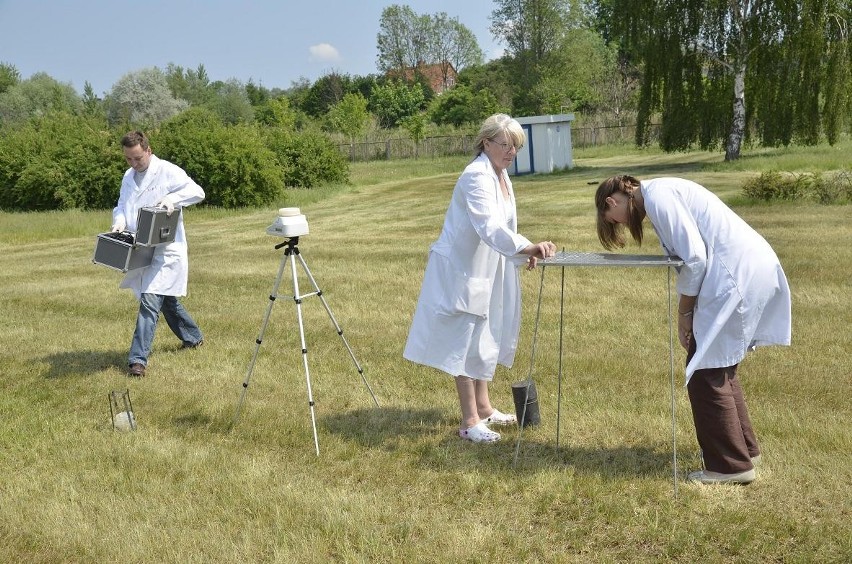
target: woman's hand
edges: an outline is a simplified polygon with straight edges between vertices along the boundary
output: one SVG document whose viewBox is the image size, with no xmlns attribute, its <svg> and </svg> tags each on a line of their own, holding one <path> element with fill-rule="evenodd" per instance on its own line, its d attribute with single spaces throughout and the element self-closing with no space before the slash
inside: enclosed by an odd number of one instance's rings
<svg viewBox="0 0 852 564">
<path fill-rule="evenodd" d="M 535 269 L 538 259 L 545 259 L 554 256 L 556 251 L 556 245 L 550 241 L 546 241 L 530 245 L 521 251 L 524 254 L 530 255 L 527 266 L 527 270 Z"/>
<path fill-rule="evenodd" d="M 678 336 L 680 344 L 688 351 L 690 342 L 693 337 L 693 318 L 691 310 L 688 316 L 679 313 L 678 318 Z"/>
<path fill-rule="evenodd" d="M 697 299 L 697 296 L 680 295 L 678 302 L 678 335 L 679 341 L 684 348 L 688 350 L 690 342 L 693 337 L 693 317 Z"/>
</svg>

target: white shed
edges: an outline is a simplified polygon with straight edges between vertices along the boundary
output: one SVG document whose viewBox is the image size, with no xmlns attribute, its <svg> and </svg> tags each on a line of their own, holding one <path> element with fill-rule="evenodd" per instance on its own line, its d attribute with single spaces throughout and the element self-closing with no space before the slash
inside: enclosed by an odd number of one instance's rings
<svg viewBox="0 0 852 564">
<path fill-rule="evenodd" d="M 524 146 L 517 154 L 513 166 L 508 170 L 512 174 L 550 173 L 556 169 L 573 168 L 573 158 L 571 134 L 571 123 L 574 119 L 574 114 L 557 114 L 553 115 L 532 116 L 515 118 L 525 131 L 527 140 Z"/>
</svg>

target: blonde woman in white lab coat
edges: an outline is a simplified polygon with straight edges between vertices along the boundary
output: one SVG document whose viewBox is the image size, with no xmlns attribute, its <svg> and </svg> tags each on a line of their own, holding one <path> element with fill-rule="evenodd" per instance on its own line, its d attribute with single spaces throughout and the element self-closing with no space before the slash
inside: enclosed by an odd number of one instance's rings
<svg viewBox="0 0 852 564">
<path fill-rule="evenodd" d="M 647 217 L 656 233 L 666 254 L 678 256 L 685 261 L 677 277 L 678 305 L 678 338 L 687 353 L 686 381 L 698 440 L 706 468 L 689 474 L 689 480 L 704 483 L 750 483 L 756 476 L 754 465 L 759 459 L 760 451 L 737 376 L 737 367 L 748 351 L 763 345 L 789 345 L 791 341 L 791 298 L 787 280 L 778 258 L 766 240 L 730 209 L 714 194 L 699 184 L 680 178 L 658 178 L 644 181 L 626 175 L 613 177 L 600 184 L 596 196 L 598 237 L 605 248 L 624 247 L 624 227 L 640 245 L 643 238 L 643 220 Z"/>
<path fill-rule="evenodd" d="M 517 232 L 516 202 L 507 170 L 525 141 L 525 134 L 519 123 L 505 114 L 496 114 L 486 119 L 480 129 L 476 143 L 476 157 L 466 168 L 456 183 L 440 236 L 430 249 L 422 286 L 403 356 L 413 362 L 436 368 L 454 377 L 462 414 L 459 436 L 474 442 L 495 442 L 501 436 L 487 425 L 508 425 L 516 423 L 515 415 L 500 412 L 491 405 L 488 388 L 498 363 L 511 368 L 517 347 L 520 319 L 520 289 L 518 268 L 525 263 L 529 269 L 535 268 L 537 259 L 553 256 L 557 247 L 551 242 L 532 243 Z"/>
<path fill-rule="evenodd" d="M 182 215 L 179 220 L 173 242 L 157 246 L 150 266 L 129 271 L 120 286 L 131 289 L 140 303 L 136 327 L 131 345 L 128 362 L 130 376 L 144 377 L 159 316 L 161 312 L 172 332 L 181 340 L 183 348 L 196 348 L 202 343 L 203 337 L 199 327 L 182 305 L 178 298 L 187 294 L 188 268 L 188 254 Z M 138 210 L 143 207 L 163 207 L 170 215 L 178 207 L 185 207 L 202 201 L 205 196 L 203 189 L 188 176 L 180 167 L 153 155 L 146 135 L 138 130 L 125 135 L 121 141 L 125 158 L 130 167 L 123 176 L 118 203 L 114 209 L 112 232 L 126 231 L 135 232 Z"/>
</svg>

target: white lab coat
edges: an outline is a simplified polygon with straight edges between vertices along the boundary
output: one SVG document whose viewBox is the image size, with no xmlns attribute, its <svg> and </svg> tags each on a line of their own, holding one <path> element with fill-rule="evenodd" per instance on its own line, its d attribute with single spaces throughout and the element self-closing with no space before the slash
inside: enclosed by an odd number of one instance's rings
<svg viewBox="0 0 852 564">
<path fill-rule="evenodd" d="M 777 256 L 766 240 L 730 209 L 714 194 L 696 183 L 678 178 L 660 178 L 641 182 L 645 211 L 659 238 L 666 254 L 680 256 L 684 261 L 677 278 L 677 293 L 697 297 L 693 320 L 693 328 L 697 349 L 686 369 L 686 383 L 696 370 L 732 366 L 742 361 L 750 348 L 766 345 L 789 345 L 791 341 L 791 295 L 786 278 Z"/>
<path fill-rule="evenodd" d="M 125 224 L 126 230 L 136 233 L 138 212 L 141 207 L 154 206 L 167 197 L 177 208 L 189 206 L 203 200 L 205 196 L 203 189 L 197 184 L 178 166 L 152 155 L 147 171 L 140 187 L 134 180 L 134 169 L 128 169 L 122 180 L 118 204 L 113 211 L 113 224 Z M 171 296 L 185 296 L 187 291 L 188 271 L 188 252 L 182 214 L 176 230 L 174 243 L 156 246 L 151 266 L 129 271 L 119 286 L 132 289 L 138 300 L 144 292 Z"/>
<path fill-rule="evenodd" d="M 518 267 L 525 262 L 527 257 L 518 253 L 532 243 L 517 233 L 516 207 L 512 186 L 507 173 L 503 172 L 510 196 L 509 201 L 504 200 L 499 184 L 499 179 L 486 155 L 482 154 L 468 165 L 456 183 L 440 236 L 430 249 L 423 283 L 403 355 L 407 360 L 436 368 L 453 376 L 465 376 L 482 380 L 491 380 L 498 363 L 511 368 L 516 351 L 520 322 L 520 289 Z"/>
</svg>

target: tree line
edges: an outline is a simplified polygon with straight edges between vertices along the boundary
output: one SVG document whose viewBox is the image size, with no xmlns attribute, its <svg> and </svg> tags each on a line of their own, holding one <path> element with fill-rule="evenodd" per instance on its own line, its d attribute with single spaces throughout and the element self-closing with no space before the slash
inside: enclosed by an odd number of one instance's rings
<svg viewBox="0 0 852 564">
<path fill-rule="evenodd" d="M 333 71 L 312 82 L 302 78 L 283 89 L 230 79 L 213 81 L 202 63 L 193 69 L 172 64 L 129 72 L 99 97 L 87 81 L 81 93 L 41 72 L 23 79 L 12 62 L 0 62 L 0 209 L 49 209 L 67 207 L 108 207 L 117 188 L 116 176 L 125 168 L 116 140 L 129 128 L 147 129 L 159 155 L 183 164 L 211 192 L 210 203 L 224 206 L 264 204 L 282 196 L 285 186 L 309 187 L 326 182 L 347 182 L 348 168 L 335 145 L 367 135 L 409 135 L 416 143 L 425 136 L 470 131 L 486 116 L 499 111 L 519 116 L 574 112 L 580 121 L 636 125 L 636 144 L 648 145 L 650 123 L 660 123 L 659 143 L 664 150 L 725 149 L 726 160 L 735 160 L 745 142 L 769 145 L 835 143 L 852 127 L 852 44 L 849 37 L 852 9 L 848 0 L 745 0 L 496 0 L 490 17 L 492 34 L 506 47 L 502 57 L 486 62 L 474 35 L 462 22 L 443 13 L 419 14 L 406 5 L 388 5 L 380 15 L 375 75 L 355 76 Z M 208 146 L 213 139 L 220 145 L 216 163 Z M 436 68 L 445 89 L 432 90 Z"/>
</svg>

